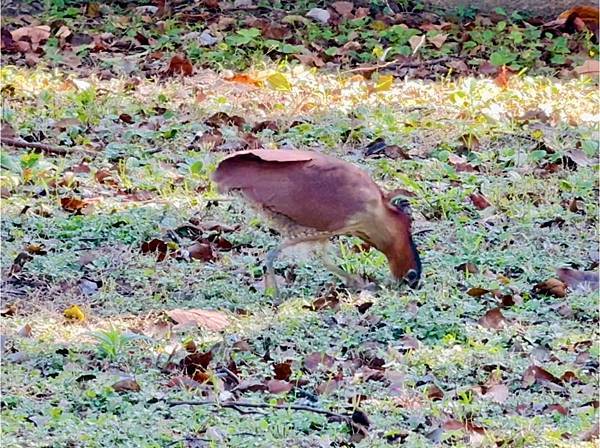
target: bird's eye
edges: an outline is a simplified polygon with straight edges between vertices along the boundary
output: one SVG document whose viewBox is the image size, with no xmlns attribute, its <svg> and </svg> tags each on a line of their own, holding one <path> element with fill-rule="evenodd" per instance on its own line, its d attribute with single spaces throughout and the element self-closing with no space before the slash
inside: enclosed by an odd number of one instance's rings
<svg viewBox="0 0 600 448">
<path fill-rule="evenodd" d="M 407 283 L 410 288 L 417 288 L 419 284 L 419 275 L 417 271 L 412 269 L 407 272 L 407 273 L 404 278 L 405 282 Z"/>
<path fill-rule="evenodd" d="M 391 199 L 390 204 L 399 210 L 410 215 L 411 213 L 411 209 L 410 204 L 408 200 L 400 196 L 398 196 Z"/>
</svg>

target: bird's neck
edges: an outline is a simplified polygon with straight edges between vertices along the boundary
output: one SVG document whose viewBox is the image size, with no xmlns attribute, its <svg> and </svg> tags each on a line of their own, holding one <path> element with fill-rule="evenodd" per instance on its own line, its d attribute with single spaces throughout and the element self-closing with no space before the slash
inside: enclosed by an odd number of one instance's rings
<svg viewBox="0 0 600 448">
<path fill-rule="evenodd" d="M 410 240 L 410 228 L 402 224 L 392 211 L 387 210 L 381 215 L 377 223 L 369 234 L 370 239 L 376 248 L 386 255 L 389 263 L 391 272 L 395 277 L 400 278 L 406 274 L 411 262 L 411 254 L 412 250 Z"/>
</svg>

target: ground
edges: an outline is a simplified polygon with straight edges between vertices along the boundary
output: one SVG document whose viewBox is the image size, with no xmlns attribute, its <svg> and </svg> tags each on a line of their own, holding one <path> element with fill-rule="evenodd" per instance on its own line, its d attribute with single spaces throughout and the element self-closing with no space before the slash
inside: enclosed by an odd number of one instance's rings
<svg viewBox="0 0 600 448">
<path fill-rule="evenodd" d="M 341 67 L 310 68 L 291 61 L 267 60 L 246 70 L 220 66 L 218 60 L 195 59 L 192 74 L 181 64 L 167 58 L 144 71 L 123 72 L 123 59 L 100 68 L 94 61 L 109 58 L 96 52 L 69 69 L 47 45 L 43 52 L 9 53 L 0 73 L 3 98 L 2 135 L 47 144 L 42 152 L 2 145 L 2 446 L 78 447 L 321 446 L 429 446 L 592 447 L 597 436 L 598 327 L 597 276 L 598 254 L 598 94 L 593 78 L 565 75 L 563 59 L 529 69 L 497 70 L 487 78 L 471 68 L 461 76 L 423 66 L 410 73 L 355 71 L 357 61 L 335 60 Z M 315 258 L 292 253 L 276 263 L 283 301 L 278 307 L 263 289 L 263 255 L 277 244 L 277 235 L 243 203 L 218 194 L 209 176 L 220 159 L 234 150 L 257 147 L 322 151 L 361 166 L 386 190 L 396 190 L 411 201 L 415 240 L 423 260 L 423 286 L 415 291 L 389 284 L 385 257 L 354 238 L 342 237 L 333 241 L 341 267 L 379 285 L 377 290 L 350 291 Z M 57 11 L 39 11 L 41 23 Z M 235 64 L 252 62 L 246 53 Z M 577 34 L 572 41 L 589 42 Z"/>
</svg>

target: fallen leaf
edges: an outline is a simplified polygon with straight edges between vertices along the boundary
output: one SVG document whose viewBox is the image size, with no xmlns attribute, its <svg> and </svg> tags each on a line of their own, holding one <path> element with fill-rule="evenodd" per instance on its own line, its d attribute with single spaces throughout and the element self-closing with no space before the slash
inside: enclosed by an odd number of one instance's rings
<svg viewBox="0 0 600 448">
<path fill-rule="evenodd" d="M 558 412 L 560 414 L 565 416 L 569 414 L 569 411 L 563 406 L 560 404 L 556 403 L 551 405 L 550 405 L 544 410 L 548 413 Z"/>
<path fill-rule="evenodd" d="M 333 367 L 335 361 L 334 358 L 327 354 L 322 352 L 313 352 L 307 356 L 304 360 L 304 368 L 310 372 L 314 372 L 319 368 L 320 364 L 329 369 L 329 368 Z"/>
<path fill-rule="evenodd" d="M 286 362 L 275 364 L 273 367 L 275 375 L 275 379 L 280 380 L 289 381 L 292 373 L 291 365 L 291 361 Z"/>
<path fill-rule="evenodd" d="M 12 39 L 17 42 L 27 38 L 31 44 L 31 50 L 34 51 L 43 43 L 49 39 L 51 32 L 50 26 L 46 25 L 40 25 L 38 26 L 28 26 L 17 29 L 11 32 Z"/>
<path fill-rule="evenodd" d="M 478 287 L 474 287 L 467 290 L 467 294 L 473 297 L 480 297 L 488 293 L 493 292 L 490 290 Z"/>
<path fill-rule="evenodd" d="M 551 278 L 543 282 L 539 283 L 534 287 L 534 291 L 544 294 L 549 295 L 560 298 L 565 297 L 567 293 L 566 286 L 567 285 L 560 280 L 555 278 Z"/>
<path fill-rule="evenodd" d="M 575 73 L 580 76 L 587 76 L 596 77 L 600 76 L 600 62 L 596 58 L 587 60 L 581 65 L 574 68 Z"/>
<path fill-rule="evenodd" d="M 374 91 L 379 92 L 390 90 L 393 85 L 394 77 L 393 75 L 380 75 L 377 79 L 377 80 L 374 87 Z"/>
<path fill-rule="evenodd" d="M 165 73 L 171 76 L 177 75 L 190 76 L 193 74 L 193 65 L 183 54 L 177 54 L 173 56 L 169 62 L 167 69 Z"/>
<path fill-rule="evenodd" d="M 558 278 L 564 283 L 573 291 L 595 291 L 599 289 L 599 273 L 596 271 L 583 271 L 567 268 L 560 268 L 556 270 Z"/>
<path fill-rule="evenodd" d="M 124 392 L 138 392 L 142 389 L 135 379 L 129 378 L 125 378 L 115 383 L 110 387 L 115 391 L 119 393 Z"/>
<path fill-rule="evenodd" d="M 479 324 L 485 328 L 492 329 L 500 329 L 506 326 L 507 322 L 500 309 L 501 308 L 495 308 L 486 312 L 478 321 Z"/>
<path fill-rule="evenodd" d="M 177 387 L 183 389 L 194 389 L 202 387 L 202 383 L 199 382 L 192 379 L 187 376 L 180 375 L 170 379 L 165 386 L 170 388 Z"/>
<path fill-rule="evenodd" d="M 333 392 L 339 388 L 341 382 L 333 378 L 319 384 L 315 387 L 315 391 L 320 395 L 325 395 L 329 394 Z"/>
<path fill-rule="evenodd" d="M 71 197 L 63 197 L 60 201 L 63 209 L 69 212 L 78 213 L 82 211 L 88 204 L 86 201 L 77 198 Z"/>
<path fill-rule="evenodd" d="M 267 77 L 267 81 L 272 88 L 279 91 L 286 91 L 286 92 L 291 90 L 292 86 L 286 76 L 281 73 L 275 73 Z"/>
<path fill-rule="evenodd" d="M 13 316 L 17 313 L 17 308 L 16 304 L 9 304 L 0 310 L 0 316 L 7 317 Z"/>
<path fill-rule="evenodd" d="M 66 318 L 74 320 L 83 321 L 85 320 L 85 315 L 78 305 L 73 305 L 66 309 L 65 309 L 63 313 Z"/>
<path fill-rule="evenodd" d="M 32 336 L 32 328 L 30 324 L 28 323 L 27 323 L 16 333 L 20 336 L 23 337 L 28 338 Z"/>
<path fill-rule="evenodd" d="M 581 440 L 586 442 L 588 441 L 590 442 L 596 440 L 600 437 L 600 425 L 597 421 L 590 429 L 585 432 L 581 434 Z"/>
<path fill-rule="evenodd" d="M 432 384 L 428 385 L 426 390 L 426 394 L 429 399 L 433 401 L 437 401 L 442 400 L 444 396 L 444 392 L 437 386 L 435 384 Z"/>
<path fill-rule="evenodd" d="M 286 381 L 274 379 L 267 381 L 266 385 L 269 392 L 274 394 L 287 393 L 293 388 L 292 384 Z"/>
<path fill-rule="evenodd" d="M 85 10 L 85 16 L 91 18 L 98 18 L 101 14 L 100 4 L 95 2 L 91 2 L 86 5 Z"/>
<path fill-rule="evenodd" d="M 324 66 L 325 62 L 318 56 L 311 53 L 312 54 L 295 54 L 294 57 L 299 60 L 302 64 L 309 66 L 313 66 L 319 68 Z"/>
<path fill-rule="evenodd" d="M 308 17 L 320 22 L 324 24 L 327 24 L 331 16 L 329 12 L 327 10 L 319 8 L 312 8 L 306 15 L 306 17 Z"/>
<path fill-rule="evenodd" d="M 228 81 L 242 84 L 249 85 L 256 87 L 262 87 L 263 83 L 262 81 L 255 78 L 247 74 L 235 74 L 228 78 L 224 78 Z"/>
<path fill-rule="evenodd" d="M 186 310 L 180 309 L 174 309 L 165 312 L 167 315 L 178 324 L 181 325 L 192 323 L 213 331 L 221 331 L 230 325 L 229 320 L 225 314 L 217 311 L 197 309 L 190 309 Z"/>
<path fill-rule="evenodd" d="M 562 385 L 562 381 L 556 377 L 546 370 L 536 365 L 532 365 L 527 368 L 523 375 L 522 381 L 523 387 L 529 387 L 535 383 L 543 384 L 546 383 L 552 383 L 558 385 Z"/>
<path fill-rule="evenodd" d="M 494 402 L 502 404 L 508 399 L 509 390 L 507 386 L 503 384 L 497 384 L 488 388 L 483 395 L 484 398 Z"/>
<path fill-rule="evenodd" d="M 352 12 L 354 8 L 354 4 L 352 2 L 346 1 L 337 1 L 332 3 L 331 2 L 331 7 L 339 14 L 343 17 L 343 18 L 348 19 L 352 17 Z"/>
<path fill-rule="evenodd" d="M 472 193 L 469 197 L 475 207 L 479 210 L 483 210 L 491 206 L 491 204 L 488 200 L 483 194 L 477 193 Z"/>
<path fill-rule="evenodd" d="M 207 262 L 213 261 L 216 257 L 211 244 L 203 242 L 196 242 L 191 246 L 187 249 L 191 258 L 193 259 L 200 260 Z"/>
<path fill-rule="evenodd" d="M 541 25 L 546 28 L 557 28 L 563 31 L 570 32 L 583 32 L 586 28 L 592 31 L 598 38 L 599 32 L 599 10 L 597 6 L 587 5 L 577 5 L 563 12 L 553 21 Z"/>
<path fill-rule="evenodd" d="M 449 35 L 445 33 L 439 33 L 432 37 L 428 37 L 427 40 L 433 44 L 437 49 L 440 49 L 446 41 Z"/>
<path fill-rule="evenodd" d="M 582 150 L 578 149 L 574 149 L 567 152 L 566 155 L 568 158 L 578 166 L 586 167 L 591 166 L 595 164 Z"/>
<path fill-rule="evenodd" d="M 455 168 L 457 172 L 474 172 L 478 169 L 468 162 L 464 157 L 451 153 L 450 153 L 448 157 L 448 162 Z"/>
<path fill-rule="evenodd" d="M 414 56 L 421 47 L 422 47 L 426 40 L 426 35 L 422 35 L 420 36 L 413 36 L 409 39 L 409 43 L 412 49 L 412 53 Z"/>
<path fill-rule="evenodd" d="M 169 247 L 168 247 L 167 243 L 159 239 L 152 239 L 152 240 L 142 243 L 141 250 L 143 254 L 153 253 L 157 253 L 157 261 L 162 261 L 166 258 L 169 251 Z"/>
<path fill-rule="evenodd" d="M 507 67 L 503 65 L 500 69 L 500 70 L 494 79 L 494 82 L 500 87 L 504 89 L 506 89 L 508 85 L 510 76 L 512 75 L 512 73 Z"/>
</svg>

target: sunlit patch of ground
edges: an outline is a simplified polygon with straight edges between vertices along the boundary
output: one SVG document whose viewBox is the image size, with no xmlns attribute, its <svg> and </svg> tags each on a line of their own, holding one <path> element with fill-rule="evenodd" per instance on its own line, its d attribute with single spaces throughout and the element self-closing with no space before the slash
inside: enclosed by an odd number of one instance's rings
<svg viewBox="0 0 600 448">
<path fill-rule="evenodd" d="M 292 88 L 284 92 L 267 80 L 273 72 L 251 74 L 262 87 L 232 81 L 207 70 L 189 78 L 149 81 L 80 79 L 68 74 L 2 68 L 3 119 L 18 135 L 73 149 L 67 157 L 37 156 L 5 146 L 2 153 L 2 248 L 3 298 L 2 429 L 4 446 L 192 446 L 204 438 L 219 446 L 329 446 L 352 438 L 348 426 L 313 413 L 262 409 L 252 415 L 208 406 L 168 408 L 163 401 L 211 398 L 302 404 L 344 413 L 358 405 L 369 417 L 371 426 L 360 446 L 384 446 L 401 441 L 417 448 L 440 440 L 454 446 L 504 444 L 510 446 L 591 446 L 585 435 L 597 418 L 595 397 L 598 371 L 597 293 L 581 290 L 560 298 L 534 292 L 535 285 L 554 276 L 557 266 L 592 270 L 597 259 L 597 157 L 599 108 L 596 86 L 588 80 L 558 81 L 540 77 L 512 77 L 505 88 L 488 79 L 459 79 L 436 82 L 396 81 L 389 88 L 350 74 L 326 75 L 299 68 L 283 74 Z M 262 293 L 262 258 L 277 238 L 239 202 L 222 201 L 209 182 L 210 171 L 226 152 L 262 146 L 322 150 L 363 166 L 383 187 L 409 190 L 424 266 L 424 286 L 416 292 L 384 288 L 374 293 L 329 292 L 332 309 L 313 311 L 309 306 L 338 282 L 315 260 L 281 260 L 277 268 L 286 302 L 276 309 Z M 182 255 L 157 261 L 154 253 L 142 253 L 142 243 L 157 238 L 170 243 L 169 251 L 188 250 L 194 243 L 189 235 L 174 232 L 190 221 L 219 223 L 220 230 L 202 230 L 198 236 L 211 239 L 217 257 L 213 262 L 189 261 Z M 343 237 L 335 243 L 342 253 L 340 265 L 383 283 L 387 268 L 381 254 L 356 250 L 355 240 Z M 163 312 L 176 308 L 219 309 L 231 324 L 221 333 L 173 325 Z M 251 388 L 233 391 L 225 369 L 234 360 L 240 381 L 262 385 L 274 376 L 273 365 L 291 360 L 291 381 L 302 380 L 290 393 L 277 395 Z M 173 388 L 189 340 L 202 352 L 213 349 L 207 384 Z M 479 325 L 479 318 L 500 304 L 492 292 L 475 297 L 465 292 L 477 286 L 512 298 L 501 311 L 506 321 L 500 330 Z M 534 364 L 560 378 L 572 371 L 575 379 L 529 383 L 526 372 Z M 331 366 L 306 370 L 305 361 L 314 351 L 331 356 Z M 122 377 L 134 377 L 142 390 L 118 393 L 110 387 Z M 387 156 L 365 157 L 365 148 L 378 138 L 385 140 Z M 68 321 L 62 312 L 75 303 L 85 313 L 85 321 Z M 19 253 L 30 251 L 31 257 L 18 273 L 12 264 Z M 478 207 L 473 194 L 484 196 L 491 206 Z M 477 268 L 470 274 L 458 268 L 466 262 Z M 232 251 L 217 245 L 220 237 L 233 245 Z M 65 208 L 64 198 L 84 201 Z"/>
</svg>

